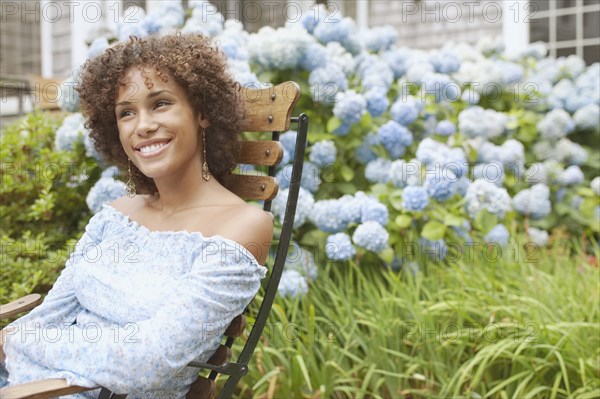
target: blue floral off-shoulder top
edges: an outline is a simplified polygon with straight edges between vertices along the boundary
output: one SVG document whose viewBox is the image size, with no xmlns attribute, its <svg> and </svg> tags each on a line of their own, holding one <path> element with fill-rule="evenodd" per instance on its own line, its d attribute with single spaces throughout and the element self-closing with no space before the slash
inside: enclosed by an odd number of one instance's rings
<svg viewBox="0 0 600 399">
<path fill-rule="evenodd" d="M 88 387 L 103 386 L 117 393 L 128 393 L 128 399 L 147 398 L 184 398 L 199 370 L 185 366 L 192 360 L 207 361 L 215 351 L 226 328 L 234 317 L 242 313 L 260 287 L 260 281 L 266 274 L 266 268 L 260 265 L 250 252 L 238 243 L 220 236 L 205 237 L 200 233 L 151 231 L 106 204 L 101 211 L 92 217 L 65 268 L 41 305 L 11 324 L 17 329 L 9 334 L 4 347 L 9 385 L 47 378 L 66 378 L 70 384 Z M 70 398 L 96 398 L 98 391 L 93 390 Z"/>
</svg>

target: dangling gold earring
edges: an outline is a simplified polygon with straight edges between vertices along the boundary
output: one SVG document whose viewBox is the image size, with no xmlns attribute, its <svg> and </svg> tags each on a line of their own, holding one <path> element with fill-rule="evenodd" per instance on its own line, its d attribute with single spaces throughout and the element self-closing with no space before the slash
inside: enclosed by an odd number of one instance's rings
<svg viewBox="0 0 600 399">
<path fill-rule="evenodd" d="M 210 180 L 210 174 L 207 162 L 206 150 L 205 131 L 203 127 L 202 126 L 202 131 L 203 151 L 203 157 L 202 174 L 203 180 L 207 182 L 208 181 Z"/>
<path fill-rule="evenodd" d="M 128 179 L 126 183 L 126 193 L 129 198 L 131 198 L 135 197 L 136 193 L 136 188 L 134 183 L 132 180 L 131 164 L 131 160 L 129 158 L 128 160 Z"/>
</svg>

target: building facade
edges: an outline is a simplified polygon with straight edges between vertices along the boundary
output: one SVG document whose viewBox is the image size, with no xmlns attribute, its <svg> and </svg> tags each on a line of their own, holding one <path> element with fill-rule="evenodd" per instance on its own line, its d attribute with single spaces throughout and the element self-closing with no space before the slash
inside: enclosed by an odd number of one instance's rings
<svg viewBox="0 0 600 399">
<path fill-rule="evenodd" d="M 484 36 L 502 37 L 508 51 L 518 51 L 530 42 L 541 41 L 548 43 L 550 55 L 555 57 L 576 54 L 584 58 L 588 64 L 600 61 L 600 0 L 390 0 L 357 0 L 353 1 L 319 0 L 333 10 L 355 19 L 360 28 L 390 24 L 399 31 L 398 45 L 425 49 L 441 47 L 450 41 L 475 42 Z M 88 43 L 103 32 L 114 30 L 119 21 L 136 16 L 123 13 L 132 4 L 151 12 L 162 0 L 93 0 L 61 1 L 41 0 L 37 1 L 0 1 L 0 29 L 1 76 L 20 76 L 34 74 L 50 77 L 66 77 L 73 67 L 84 61 Z M 240 19 L 248 31 L 253 32 L 266 25 L 277 27 L 284 25 L 286 13 L 281 11 L 292 4 L 304 12 L 309 12 L 315 1 L 307 0 L 256 1 L 232 0 L 211 1 L 225 17 Z M 180 2 L 186 8 L 189 0 L 167 0 Z"/>
</svg>

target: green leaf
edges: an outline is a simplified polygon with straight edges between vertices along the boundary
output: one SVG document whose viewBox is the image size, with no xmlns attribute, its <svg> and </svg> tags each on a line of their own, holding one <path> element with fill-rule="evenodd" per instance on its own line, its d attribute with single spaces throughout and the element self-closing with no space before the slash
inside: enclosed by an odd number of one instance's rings
<svg viewBox="0 0 600 399">
<path fill-rule="evenodd" d="M 387 247 L 382 251 L 378 254 L 379 258 L 383 260 L 386 263 L 391 264 L 393 260 L 394 256 L 394 251 L 391 247 Z"/>
<path fill-rule="evenodd" d="M 485 209 L 478 213 L 475 222 L 478 229 L 485 234 L 489 232 L 494 226 L 498 224 L 498 219 L 496 215 L 491 213 Z"/>
<path fill-rule="evenodd" d="M 399 210 L 403 209 L 402 204 L 402 190 L 394 190 L 389 196 L 389 201 L 393 208 L 397 210 Z"/>
<path fill-rule="evenodd" d="M 408 215 L 400 215 L 395 218 L 395 223 L 401 228 L 405 228 L 409 227 L 412 221 L 412 217 Z"/>
<path fill-rule="evenodd" d="M 444 221 L 444 225 L 449 226 L 454 226 L 459 227 L 463 225 L 465 221 L 465 219 L 459 216 L 453 215 L 454 214 L 449 214 L 445 216 Z"/>
<path fill-rule="evenodd" d="M 554 208 L 557 214 L 562 216 L 567 214 L 570 213 L 571 209 L 567 204 L 561 203 L 556 203 L 554 206 Z"/>
<path fill-rule="evenodd" d="M 432 241 L 437 240 L 443 238 L 446 230 L 446 226 L 438 221 L 430 221 L 426 223 L 421 232 L 421 236 L 427 239 Z"/>
<path fill-rule="evenodd" d="M 340 172 L 342 177 L 344 181 L 348 182 L 352 180 L 354 177 L 354 171 L 351 167 L 346 164 L 342 164 L 340 168 Z"/>
<path fill-rule="evenodd" d="M 342 123 L 337 117 L 334 116 L 330 118 L 327 123 L 327 131 L 331 133 L 339 127 L 340 127 Z"/>
</svg>

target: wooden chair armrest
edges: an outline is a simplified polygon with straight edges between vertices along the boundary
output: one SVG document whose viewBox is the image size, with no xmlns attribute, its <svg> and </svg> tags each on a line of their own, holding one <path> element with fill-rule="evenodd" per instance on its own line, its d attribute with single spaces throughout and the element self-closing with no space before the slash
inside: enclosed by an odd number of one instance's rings
<svg viewBox="0 0 600 399">
<path fill-rule="evenodd" d="M 40 294 L 29 294 L 19 299 L 4 305 L 0 305 L 0 319 L 8 318 L 15 315 L 32 309 L 41 303 L 42 299 Z"/>
<path fill-rule="evenodd" d="M 44 399 L 55 398 L 60 396 L 83 392 L 100 388 L 88 388 L 77 386 L 72 386 L 67 383 L 66 379 L 46 379 L 17 385 L 0 389 L 0 398 L 5 399 Z"/>
</svg>

